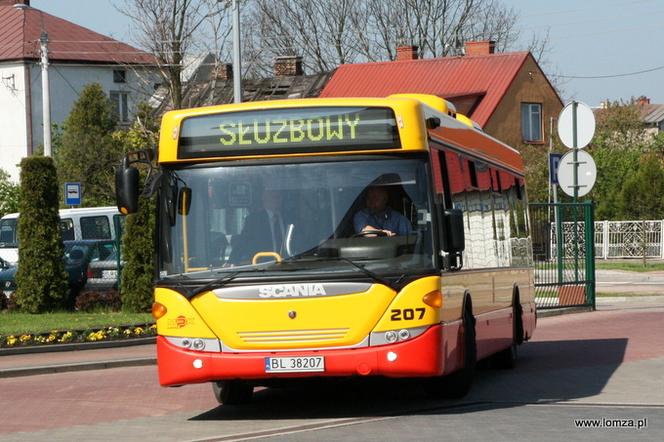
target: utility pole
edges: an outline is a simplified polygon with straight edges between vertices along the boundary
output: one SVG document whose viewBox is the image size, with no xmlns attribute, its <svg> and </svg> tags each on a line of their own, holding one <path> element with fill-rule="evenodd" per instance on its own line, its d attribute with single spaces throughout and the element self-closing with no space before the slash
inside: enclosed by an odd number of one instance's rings
<svg viewBox="0 0 664 442">
<path fill-rule="evenodd" d="M 49 64 L 48 55 L 48 34 L 43 30 L 40 37 L 41 61 L 42 68 L 41 71 L 42 83 L 43 127 L 44 156 L 52 157 L 51 134 L 50 95 L 49 79 L 48 68 Z"/>
<path fill-rule="evenodd" d="M 233 73 L 234 95 L 234 103 L 242 103 L 241 77 L 242 73 L 241 66 L 241 57 L 240 34 L 240 25 L 239 0 L 232 0 L 233 18 Z"/>
</svg>

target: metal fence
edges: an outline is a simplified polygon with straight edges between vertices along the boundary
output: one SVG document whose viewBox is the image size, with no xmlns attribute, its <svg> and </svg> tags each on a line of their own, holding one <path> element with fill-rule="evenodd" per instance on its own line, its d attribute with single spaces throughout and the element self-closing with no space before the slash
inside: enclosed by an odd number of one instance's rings
<svg viewBox="0 0 664 442">
<path fill-rule="evenodd" d="M 593 213 L 593 206 L 591 202 L 582 203 L 530 203 L 530 210 L 533 244 L 533 254 L 535 265 L 535 283 L 536 301 L 538 308 L 555 308 L 567 306 L 595 306 L 594 226 Z"/>
<path fill-rule="evenodd" d="M 664 259 L 664 220 L 633 220 L 629 221 L 596 221 L 594 240 L 596 257 L 603 259 L 640 258 L 646 257 L 652 259 Z"/>
</svg>

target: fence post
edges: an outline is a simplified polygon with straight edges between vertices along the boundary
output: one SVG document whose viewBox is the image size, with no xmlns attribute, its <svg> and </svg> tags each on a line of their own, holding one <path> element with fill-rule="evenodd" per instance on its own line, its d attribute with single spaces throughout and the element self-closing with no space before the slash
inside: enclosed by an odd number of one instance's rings
<svg viewBox="0 0 664 442">
<path fill-rule="evenodd" d="M 607 220 L 603 221 L 603 259 L 607 261 L 609 254 L 609 222 L 610 221 Z"/>
<path fill-rule="evenodd" d="M 562 221 L 561 207 L 560 203 L 555 205 L 556 220 L 555 218 L 556 226 L 556 248 L 557 262 L 558 284 L 563 284 L 563 256 L 564 246 L 563 242 Z"/>
<path fill-rule="evenodd" d="M 659 243 L 660 247 L 660 255 L 663 260 L 664 258 L 664 220 L 660 220 L 660 239 Z"/>
<path fill-rule="evenodd" d="M 586 201 L 584 205 L 585 240 L 586 245 L 585 256 L 585 270 L 586 292 L 586 303 L 591 305 L 594 311 L 596 307 L 595 296 L 595 266 L 594 245 L 588 240 L 594 237 L 594 207 L 592 201 Z"/>
</svg>

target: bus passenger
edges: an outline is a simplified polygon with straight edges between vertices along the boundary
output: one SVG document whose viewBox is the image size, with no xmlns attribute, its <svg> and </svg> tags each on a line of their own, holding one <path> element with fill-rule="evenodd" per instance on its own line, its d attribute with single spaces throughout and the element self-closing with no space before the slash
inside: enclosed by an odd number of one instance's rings
<svg viewBox="0 0 664 442">
<path fill-rule="evenodd" d="M 408 235 L 412 230 L 412 226 L 407 218 L 387 205 L 389 197 L 386 187 L 373 185 L 367 188 L 365 198 L 366 208 L 362 209 L 356 213 L 353 219 L 354 228 L 356 233 L 375 231 L 383 231 L 387 236 L 404 235 Z"/>
<path fill-rule="evenodd" d="M 285 233 L 285 224 L 281 214 L 282 196 L 278 190 L 266 189 L 262 193 L 262 208 L 251 213 L 245 218 L 243 228 L 238 238 L 233 238 L 231 254 L 229 261 L 233 264 L 247 263 L 251 261 L 254 255 L 259 252 L 270 252 L 283 253 Z"/>
</svg>

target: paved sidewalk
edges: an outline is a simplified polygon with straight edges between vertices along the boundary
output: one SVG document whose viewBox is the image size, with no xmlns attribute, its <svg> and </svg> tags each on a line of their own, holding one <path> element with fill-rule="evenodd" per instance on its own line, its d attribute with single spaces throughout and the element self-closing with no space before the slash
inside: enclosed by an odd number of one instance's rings
<svg viewBox="0 0 664 442">
<path fill-rule="evenodd" d="M 156 348 L 154 344 L 107 348 L 71 351 L 10 355 L 0 356 L 0 378 L 7 377 L 70 371 L 106 368 L 121 366 L 150 365 L 156 363 Z"/>
</svg>

